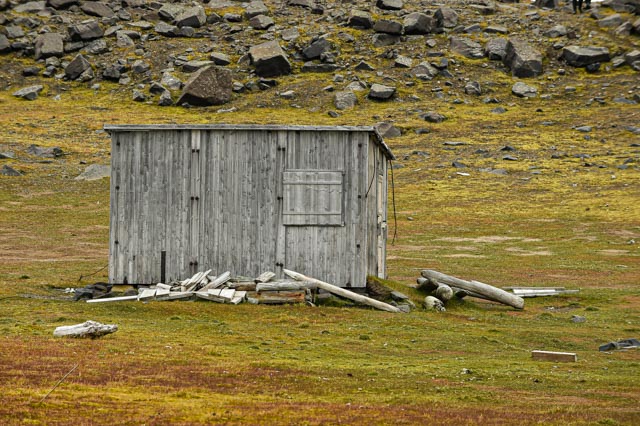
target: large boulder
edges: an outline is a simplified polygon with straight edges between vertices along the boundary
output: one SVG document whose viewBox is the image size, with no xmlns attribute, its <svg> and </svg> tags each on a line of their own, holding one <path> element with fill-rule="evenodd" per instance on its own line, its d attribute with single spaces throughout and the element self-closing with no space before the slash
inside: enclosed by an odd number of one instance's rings
<svg viewBox="0 0 640 426">
<path fill-rule="evenodd" d="M 13 96 L 27 100 L 36 100 L 39 94 L 44 88 L 42 85 L 35 85 L 20 89 L 12 94 Z"/>
<path fill-rule="evenodd" d="M 269 10 L 265 4 L 261 1 L 251 1 L 245 8 L 245 18 L 250 19 L 259 15 L 269 15 Z"/>
<path fill-rule="evenodd" d="M 185 7 L 183 5 L 172 3 L 164 3 L 158 11 L 158 15 L 162 20 L 173 23 L 179 15 L 185 11 Z"/>
<path fill-rule="evenodd" d="M 7 53 L 11 51 L 11 44 L 7 37 L 3 34 L 0 34 L 0 53 Z"/>
<path fill-rule="evenodd" d="M 291 66 L 285 53 L 280 46 L 277 41 L 274 40 L 250 47 L 249 54 L 252 63 L 255 67 L 256 74 L 262 77 L 272 77 L 289 74 L 291 71 Z"/>
<path fill-rule="evenodd" d="M 454 28 L 458 23 L 458 16 L 456 12 L 452 9 L 447 7 L 441 7 L 435 12 L 434 16 L 437 22 L 437 26 L 440 28 Z"/>
<path fill-rule="evenodd" d="M 104 32 L 96 20 L 92 20 L 90 21 L 86 21 L 73 25 L 68 28 L 69 35 L 73 41 L 84 41 L 91 40 L 103 37 Z"/>
<path fill-rule="evenodd" d="M 423 13 L 418 12 L 414 12 L 409 14 L 404 17 L 403 25 L 405 30 L 405 34 L 411 35 L 412 34 L 428 34 L 434 31 L 437 24 L 436 20 L 432 17 Z"/>
<path fill-rule="evenodd" d="M 62 35 L 58 33 L 45 33 L 40 35 L 36 38 L 34 47 L 35 49 L 35 59 L 45 59 L 49 57 L 60 57 L 64 55 L 64 40 Z"/>
<path fill-rule="evenodd" d="M 70 7 L 71 5 L 78 4 L 80 0 L 47 0 L 47 5 L 55 9 L 62 9 Z"/>
<path fill-rule="evenodd" d="M 568 46 L 563 48 L 561 56 L 568 64 L 574 67 L 585 67 L 595 63 L 608 62 L 610 59 L 610 54 L 608 49 L 604 47 L 600 47 L 590 46 L 586 47 L 576 46 Z"/>
<path fill-rule="evenodd" d="M 190 8 L 186 9 L 175 18 L 175 24 L 179 27 L 184 27 L 186 26 L 194 28 L 198 28 L 202 26 L 206 23 L 206 15 L 203 7 L 198 5 Z"/>
<path fill-rule="evenodd" d="M 369 29 L 373 27 L 374 22 L 372 17 L 370 13 L 356 9 L 351 11 L 348 21 L 348 26 L 358 28 Z"/>
<path fill-rule="evenodd" d="M 335 93 L 334 98 L 334 104 L 337 110 L 344 110 L 353 108 L 357 103 L 357 97 L 352 91 L 348 90 L 346 91 L 340 91 Z"/>
<path fill-rule="evenodd" d="M 558 0 L 535 0 L 534 5 L 539 8 L 556 9 L 558 6 Z"/>
<path fill-rule="evenodd" d="M 450 48 L 455 52 L 465 57 L 472 59 L 479 59 L 484 57 L 484 51 L 482 47 L 479 43 L 473 41 L 467 38 L 451 36 L 450 39 Z"/>
<path fill-rule="evenodd" d="M 331 47 L 331 43 L 324 38 L 320 38 L 314 41 L 309 45 L 303 49 L 302 53 L 303 57 L 307 60 L 311 60 L 319 58 L 324 53 L 328 51 Z"/>
<path fill-rule="evenodd" d="M 75 80 L 81 76 L 85 72 L 91 69 L 91 65 L 87 59 L 81 54 L 79 54 L 65 67 L 64 72 L 67 79 L 71 80 Z"/>
<path fill-rule="evenodd" d="M 385 10 L 401 10 L 403 7 L 403 0 L 377 0 L 376 5 L 379 8 Z"/>
<path fill-rule="evenodd" d="M 599 27 L 607 28 L 612 27 L 616 27 L 620 26 L 623 22 L 622 16 L 619 14 L 614 14 L 598 20 L 597 22 Z"/>
<path fill-rule="evenodd" d="M 397 22 L 391 20 L 384 19 L 376 21 L 373 27 L 374 31 L 379 33 L 383 33 L 395 35 L 401 35 L 403 31 L 403 25 Z"/>
<path fill-rule="evenodd" d="M 542 74 L 542 55 L 530 45 L 522 40 L 514 39 L 509 39 L 506 48 L 506 54 L 503 60 L 504 65 L 510 69 L 513 76 L 524 78 L 529 77 L 534 77 Z"/>
<path fill-rule="evenodd" d="M 198 71 L 186 82 L 182 93 L 177 102 L 178 105 L 187 104 L 195 106 L 203 106 L 220 105 L 226 103 L 231 99 L 232 87 L 232 74 L 230 70 L 215 66 L 211 66 Z"/>
<path fill-rule="evenodd" d="M 93 16 L 104 18 L 110 18 L 116 15 L 111 8 L 106 4 L 102 2 L 96 1 L 86 1 L 81 3 L 80 7 L 83 12 L 88 15 Z"/>
<path fill-rule="evenodd" d="M 506 54 L 506 49 L 508 41 L 504 38 L 493 38 L 488 41 L 485 45 L 484 50 L 486 55 L 488 59 L 493 60 L 497 60 L 501 61 L 505 58 Z"/>
<path fill-rule="evenodd" d="M 392 98 L 396 91 L 395 87 L 388 86 L 376 83 L 371 85 L 370 91 L 368 97 L 373 100 L 383 101 L 388 100 Z"/>
</svg>

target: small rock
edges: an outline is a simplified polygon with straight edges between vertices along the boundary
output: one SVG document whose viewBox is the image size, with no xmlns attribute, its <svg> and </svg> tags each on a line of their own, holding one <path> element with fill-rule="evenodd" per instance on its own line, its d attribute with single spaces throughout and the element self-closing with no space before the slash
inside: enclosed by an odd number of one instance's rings
<svg viewBox="0 0 640 426">
<path fill-rule="evenodd" d="M 582 323 L 586 322 L 586 317 L 577 315 L 572 315 L 571 320 L 574 323 Z"/>
<path fill-rule="evenodd" d="M 74 180 L 84 180 L 89 181 L 101 179 L 106 177 L 110 177 L 110 171 L 111 169 L 109 165 L 92 164 L 87 167 L 84 172 L 77 176 Z"/>
<path fill-rule="evenodd" d="M 0 171 L 0 174 L 4 176 L 20 176 L 23 174 L 20 172 L 8 165 L 4 165 Z"/>
<path fill-rule="evenodd" d="M 35 85 L 20 89 L 12 94 L 13 96 L 27 100 L 35 100 L 45 87 L 41 85 Z"/>
<path fill-rule="evenodd" d="M 396 91 L 395 87 L 388 86 L 380 84 L 374 83 L 371 87 L 368 96 L 370 99 L 377 100 L 382 100 L 382 101 L 390 99 L 394 95 Z"/>
<path fill-rule="evenodd" d="M 517 96 L 522 97 L 532 98 L 537 96 L 537 88 L 526 84 L 522 82 L 516 82 L 512 87 L 512 93 Z"/>
</svg>

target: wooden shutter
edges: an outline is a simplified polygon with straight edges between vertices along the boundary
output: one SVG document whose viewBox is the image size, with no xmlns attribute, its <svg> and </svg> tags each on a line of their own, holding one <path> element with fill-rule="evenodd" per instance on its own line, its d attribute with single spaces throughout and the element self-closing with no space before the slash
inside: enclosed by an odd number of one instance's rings
<svg viewBox="0 0 640 426">
<path fill-rule="evenodd" d="M 312 225 L 319 226 L 340 226 L 344 225 L 343 204 L 343 171 L 311 170 L 289 170 L 283 172 L 283 225 L 306 226 Z"/>
</svg>

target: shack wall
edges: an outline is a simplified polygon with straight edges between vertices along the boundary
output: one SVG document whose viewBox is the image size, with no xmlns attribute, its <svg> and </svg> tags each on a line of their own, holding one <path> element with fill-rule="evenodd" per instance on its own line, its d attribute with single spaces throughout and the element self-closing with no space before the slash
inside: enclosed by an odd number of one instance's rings
<svg viewBox="0 0 640 426">
<path fill-rule="evenodd" d="M 228 270 L 234 275 L 255 276 L 269 269 L 281 276 L 284 267 L 345 287 L 364 287 L 367 273 L 377 275 L 385 269 L 377 248 L 380 241 L 377 207 L 382 196 L 386 215 L 386 195 L 377 183 L 381 165 L 386 168 L 385 156 L 372 140 L 369 131 L 318 131 L 280 128 L 258 129 L 200 128 L 156 129 L 152 128 L 132 129 L 112 129 L 111 219 L 109 271 L 110 282 L 145 284 L 182 279 L 206 268 L 218 273 Z M 369 190 L 372 175 L 375 183 Z"/>
</svg>

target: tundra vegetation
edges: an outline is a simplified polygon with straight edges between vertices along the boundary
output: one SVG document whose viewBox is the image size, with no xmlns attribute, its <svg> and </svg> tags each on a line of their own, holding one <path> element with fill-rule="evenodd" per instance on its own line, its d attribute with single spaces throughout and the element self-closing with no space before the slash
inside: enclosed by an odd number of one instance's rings
<svg viewBox="0 0 640 426">
<path fill-rule="evenodd" d="M 338 85 L 333 73 L 303 73 L 295 60 L 292 74 L 277 77 L 277 86 L 234 93 L 227 105 L 197 108 L 161 107 L 151 94 L 146 102 L 133 102 L 131 92 L 138 86 L 103 80 L 82 82 L 21 75 L 21 70 L 34 64 L 33 58 L 3 52 L 0 59 L 0 148 L 2 164 L 20 172 L 21 176 L 0 176 L 0 422 L 4 424 L 576 424 L 638 424 L 640 354 L 638 350 L 598 352 L 599 344 L 640 336 L 640 117 L 638 71 L 629 65 L 589 70 L 560 63 L 543 30 L 564 23 L 580 38 L 621 54 L 638 48 L 638 34 L 622 36 L 585 15 L 574 16 L 565 9 L 548 10 L 501 4 L 491 16 L 474 7 L 456 9 L 465 26 L 478 23 L 483 31 L 497 17 L 509 23 L 512 32 L 541 28 L 529 40 L 545 54 L 543 75 L 520 80 L 489 59 L 469 59 L 448 49 L 448 32 L 430 35 L 450 61 L 451 76 L 425 80 L 404 74 L 390 64 L 388 49 L 359 40 L 371 31 L 345 26 L 339 30 L 357 38 L 331 37 L 335 52 L 353 64 L 337 73 L 397 88 L 388 101 L 375 101 L 356 91 L 357 105 L 334 114 L 333 93 L 324 88 Z M 395 314 L 358 307 L 228 305 L 203 302 L 167 302 L 96 304 L 73 302 L 63 289 L 107 280 L 109 179 L 75 180 L 91 164 L 109 164 L 110 139 L 102 129 L 103 124 L 149 123 L 245 123 L 331 125 L 366 125 L 384 121 L 392 123 L 402 135 L 385 139 L 398 158 L 393 169 L 395 204 L 390 202 L 387 286 L 408 294 L 418 307 L 409 314 Z M 423 295 L 411 287 L 423 268 L 499 286 L 564 286 L 580 293 L 527 299 L 523 311 L 475 299 L 448 302 L 446 313 L 419 309 Z M 88 320 L 118 325 L 119 331 L 96 340 L 54 338 L 54 328 Z M 574 352 L 578 362 L 562 363 L 532 360 L 531 350 Z M 309 19 L 299 30 L 304 43 L 333 24 Z M 16 89 L 38 83 L 45 86 L 33 102 L 12 96 Z M 174 38 L 165 47 L 173 53 L 205 43 L 202 39 Z M 538 88 L 538 96 L 516 97 L 511 90 L 517 80 Z M 399 53 L 418 55 L 423 38 L 394 45 Z M 62 155 L 44 159 L 27 151 L 30 145 L 61 150 Z M 474 80 L 481 84 L 483 95 L 466 94 L 462 88 Z M 447 119 L 438 123 L 426 122 L 422 114 L 435 110 Z M 361 59 L 371 62 L 379 71 L 352 70 Z M 243 7 L 236 3 L 216 12 L 242 15 Z M 482 31 L 466 34 L 480 43 L 489 37 Z M 164 52 L 146 46 L 154 63 Z M 600 19 L 618 13 L 602 6 Z M 373 7 L 376 21 L 390 13 Z M 256 76 L 236 74 L 244 85 Z M 296 23 L 302 12 L 293 11 L 287 18 Z M 267 1 L 279 25 L 285 24 Z M 115 48 L 123 56 L 138 54 Z M 240 57 L 227 51 L 234 64 Z"/>
</svg>

